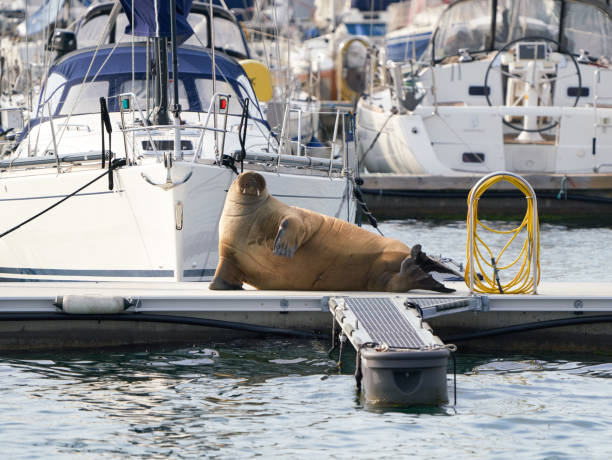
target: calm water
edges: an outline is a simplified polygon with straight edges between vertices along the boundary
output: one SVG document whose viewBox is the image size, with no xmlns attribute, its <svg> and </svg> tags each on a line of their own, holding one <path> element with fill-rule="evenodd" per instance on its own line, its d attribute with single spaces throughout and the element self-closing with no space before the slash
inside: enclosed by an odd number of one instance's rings
<svg viewBox="0 0 612 460">
<path fill-rule="evenodd" d="M 457 406 L 382 411 L 362 406 L 355 390 L 352 369 L 353 354 L 344 358 L 348 364 L 340 374 L 326 352 L 328 342 L 258 339 L 176 349 L 51 352 L 0 356 L 0 444 L 3 458 L 296 458 L 466 458 L 607 459 L 612 457 L 612 357 L 598 356 L 542 355 L 526 356 L 458 355 Z M 542 229 L 542 267 L 544 280 L 612 281 L 609 261 L 612 256 L 605 243 L 612 241 L 612 228 L 573 229 L 545 225 Z M 437 225 L 406 221 L 382 223 L 383 232 L 411 244 L 422 243 L 425 251 L 464 260 L 465 256 L 465 223 Z"/>
</svg>

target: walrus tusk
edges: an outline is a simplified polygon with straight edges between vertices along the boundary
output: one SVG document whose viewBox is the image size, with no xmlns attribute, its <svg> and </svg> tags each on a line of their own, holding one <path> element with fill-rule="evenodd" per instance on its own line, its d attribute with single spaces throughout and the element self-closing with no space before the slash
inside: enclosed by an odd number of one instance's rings
<svg viewBox="0 0 612 460">
<path fill-rule="evenodd" d="M 257 196 L 260 196 L 260 191 L 261 190 L 257 189 Z"/>
</svg>

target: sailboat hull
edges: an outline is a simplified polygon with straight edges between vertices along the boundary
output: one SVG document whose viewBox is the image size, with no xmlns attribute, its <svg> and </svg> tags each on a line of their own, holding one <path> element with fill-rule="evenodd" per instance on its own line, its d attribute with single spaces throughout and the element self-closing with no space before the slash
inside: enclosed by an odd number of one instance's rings
<svg viewBox="0 0 612 460">
<path fill-rule="evenodd" d="M 209 164 L 176 162 L 171 170 L 171 179 L 176 183 L 191 173 L 187 181 L 168 190 L 150 183 L 165 184 L 168 170 L 160 163 L 120 168 L 114 172 L 114 190 L 109 190 L 108 174 L 102 177 L 74 196 L 0 239 L 0 280 L 5 281 L 203 281 L 210 280 L 217 264 L 218 224 L 227 191 L 235 175 L 230 169 Z M 105 172 L 99 168 L 77 167 L 69 173 L 58 174 L 56 169 L 28 170 L 6 173 L 0 179 L 0 235 L 69 195 Z M 346 179 L 321 176 L 299 176 L 262 172 L 273 195 L 288 203 L 345 219 L 352 219 L 354 212 L 349 206 Z"/>
</svg>

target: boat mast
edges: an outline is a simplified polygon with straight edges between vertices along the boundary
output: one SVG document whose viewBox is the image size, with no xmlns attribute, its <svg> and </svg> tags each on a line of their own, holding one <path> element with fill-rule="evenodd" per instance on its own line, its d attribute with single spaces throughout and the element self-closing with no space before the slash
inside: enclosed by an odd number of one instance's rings
<svg viewBox="0 0 612 460">
<path fill-rule="evenodd" d="M 168 108 L 168 64 L 167 41 L 167 37 L 155 37 L 156 56 L 158 79 L 158 106 L 154 121 L 157 125 L 169 125 Z"/>
<path fill-rule="evenodd" d="M 176 0 L 170 0 L 171 37 L 172 55 L 173 96 L 173 107 L 172 105 L 173 123 L 176 127 L 180 126 L 180 119 L 181 107 L 179 103 L 179 96 L 178 87 L 179 85 L 177 45 L 176 28 Z M 179 159 L 182 158 L 182 153 L 180 137 L 180 129 L 176 128 L 174 130 L 174 145 L 175 159 Z"/>
<path fill-rule="evenodd" d="M 212 75 L 212 89 L 213 95 L 211 98 L 216 94 L 216 72 L 215 49 L 214 19 L 213 0 L 209 0 L 209 17 L 210 39 Z M 215 158 L 219 161 L 220 156 L 218 143 L 217 128 L 217 114 L 216 105 L 213 103 L 213 117 L 214 139 Z"/>
</svg>

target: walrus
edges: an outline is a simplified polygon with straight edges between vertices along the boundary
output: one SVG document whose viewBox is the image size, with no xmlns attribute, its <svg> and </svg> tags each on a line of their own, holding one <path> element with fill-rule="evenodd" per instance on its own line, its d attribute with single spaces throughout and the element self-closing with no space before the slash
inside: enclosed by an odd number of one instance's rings
<svg viewBox="0 0 612 460">
<path fill-rule="evenodd" d="M 433 278 L 428 272 L 456 273 L 449 268 L 427 256 L 418 244 L 410 248 L 397 240 L 381 236 L 342 220 L 285 204 L 269 195 L 264 177 L 252 170 L 239 175 L 229 188 L 219 225 L 219 263 L 209 288 L 217 290 L 242 289 L 243 283 L 266 290 L 373 291 L 403 292 L 415 289 L 431 290 L 446 293 L 455 292 Z"/>
</svg>

